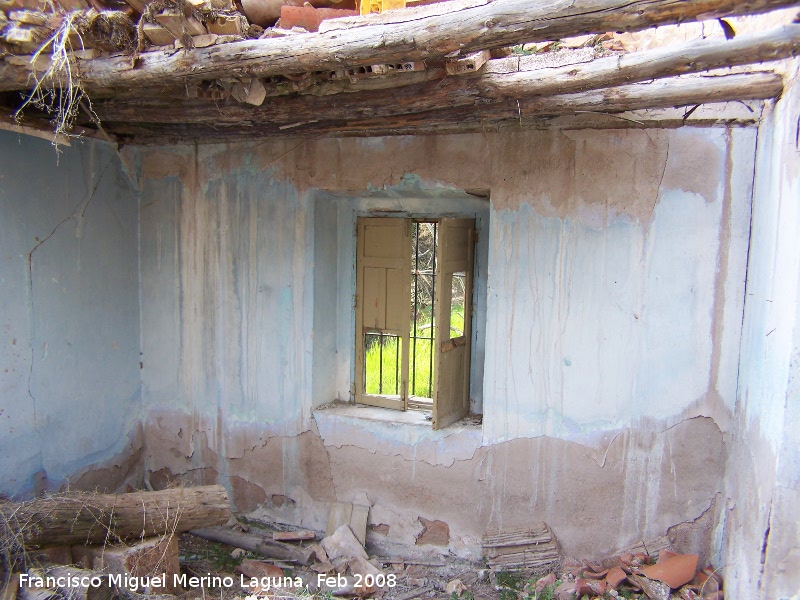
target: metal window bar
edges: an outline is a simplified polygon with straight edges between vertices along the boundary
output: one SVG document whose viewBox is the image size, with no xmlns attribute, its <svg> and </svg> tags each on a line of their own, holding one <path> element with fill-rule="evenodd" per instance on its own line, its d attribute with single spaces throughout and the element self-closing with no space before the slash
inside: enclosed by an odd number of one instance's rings
<svg viewBox="0 0 800 600">
<path fill-rule="evenodd" d="M 412 320 L 411 349 L 410 396 L 432 399 L 433 384 L 435 324 L 433 318 L 433 304 L 435 299 L 436 247 L 438 236 L 438 223 L 434 221 L 414 221 L 412 231 Z M 418 386 L 426 383 L 424 379 L 420 381 L 422 367 L 426 362 L 428 370 L 428 379 L 426 388 L 417 394 Z M 421 331 L 420 319 L 426 317 L 426 309 L 428 309 L 429 321 Z M 426 341 L 426 347 L 420 349 L 419 341 Z"/>
<path fill-rule="evenodd" d="M 366 394 L 376 394 L 380 395 L 389 394 L 399 395 L 400 389 L 401 337 L 393 334 L 373 330 L 365 333 L 365 339 L 364 350 L 365 354 L 364 383 Z M 384 346 L 394 346 L 394 357 L 392 357 L 391 348 L 387 347 L 384 353 Z M 370 356 L 376 357 L 378 361 L 370 360 Z M 392 381 L 392 372 L 395 376 Z"/>
</svg>

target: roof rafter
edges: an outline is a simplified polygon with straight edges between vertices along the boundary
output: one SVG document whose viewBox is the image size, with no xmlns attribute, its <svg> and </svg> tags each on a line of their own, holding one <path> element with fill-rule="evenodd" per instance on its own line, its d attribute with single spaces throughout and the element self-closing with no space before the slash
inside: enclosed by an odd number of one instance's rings
<svg viewBox="0 0 800 600">
<path fill-rule="evenodd" d="M 579 34 L 642 29 L 658 25 L 734 15 L 759 13 L 800 4 L 789 0 L 558 0 L 470 0 L 466 3 L 453 1 L 442 3 L 431 16 L 420 8 L 400 11 L 387 23 L 372 24 L 367 18 L 365 25 L 297 36 L 243 41 L 168 54 L 156 52 L 142 54 L 133 59 L 127 57 L 97 58 L 81 62 L 79 68 L 81 85 L 88 91 L 99 88 L 163 86 L 226 77 L 258 77 L 325 70 L 395 61 L 441 59 L 450 54 L 504 46 L 525 42 L 557 39 Z M 0 92 L 32 88 L 31 66 L 4 62 L 0 69 Z"/>
</svg>

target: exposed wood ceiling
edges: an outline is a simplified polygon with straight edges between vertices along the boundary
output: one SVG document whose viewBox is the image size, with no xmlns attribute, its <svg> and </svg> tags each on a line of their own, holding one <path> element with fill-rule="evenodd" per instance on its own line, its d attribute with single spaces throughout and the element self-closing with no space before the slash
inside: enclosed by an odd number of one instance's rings
<svg viewBox="0 0 800 600">
<path fill-rule="evenodd" d="M 571 35 L 635 29 L 702 18 L 763 12 L 800 3 L 777 0 L 734 1 L 730 0 L 576 0 L 552 2 L 533 0 L 467 0 L 323 22 L 319 32 L 226 43 L 202 48 L 144 52 L 135 56 L 106 56 L 70 62 L 97 118 L 91 117 L 86 100 L 81 105 L 76 127 L 124 142 L 155 143 L 196 140 L 215 141 L 268 136 L 307 135 L 361 135 L 469 131 L 524 126 L 542 127 L 563 117 L 698 105 L 713 102 L 760 100 L 780 96 L 783 83 L 780 76 L 769 72 L 734 73 L 718 69 L 786 58 L 800 53 L 800 23 L 728 40 L 710 39 L 644 52 L 621 54 L 588 48 L 574 52 L 557 52 L 544 61 L 541 56 L 500 58 L 478 63 L 478 72 L 449 76 L 445 67 L 472 51 L 535 41 L 552 40 Z M 20 92 L 32 87 L 32 69 L 40 75 L 49 65 L 48 59 L 6 55 L 0 63 L 0 103 L 8 117 L 20 103 Z M 29 106 L 25 112 L 25 124 L 47 130 L 46 115 Z M 359 73 L 368 65 L 398 66 L 390 72 Z"/>
</svg>

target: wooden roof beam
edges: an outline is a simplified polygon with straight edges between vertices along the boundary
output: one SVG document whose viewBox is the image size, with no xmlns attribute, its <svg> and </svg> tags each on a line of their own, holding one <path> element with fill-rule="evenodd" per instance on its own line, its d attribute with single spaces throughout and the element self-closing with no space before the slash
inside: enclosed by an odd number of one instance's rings
<svg viewBox="0 0 800 600">
<path fill-rule="evenodd" d="M 146 53 L 133 60 L 127 57 L 99 58 L 86 61 L 80 65 L 80 77 L 85 89 L 99 88 L 163 86 L 222 77 L 255 77 L 336 69 L 371 64 L 438 59 L 457 52 L 463 53 L 527 42 L 557 39 L 580 34 L 640 30 L 654 26 L 735 15 L 760 13 L 800 4 L 795 0 L 580 0 L 470 0 L 442 3 L 433 14 L 426 14 L 424 6 L 397 12 L 390 23 L 367 24 L 346 29 L 277 38 L 250 40 L 178 52 L 170 55 L 158 52 Z M 32 88 L 29 66 L 5 63 L 0 68 L 0 92 Z"/>
</svg>

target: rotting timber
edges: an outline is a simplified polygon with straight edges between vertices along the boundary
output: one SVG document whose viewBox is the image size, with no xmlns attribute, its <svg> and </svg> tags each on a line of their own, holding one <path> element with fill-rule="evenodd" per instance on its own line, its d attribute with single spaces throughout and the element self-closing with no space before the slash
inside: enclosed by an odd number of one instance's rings
<svg viewBox="0 0 800 600">
<path fill-rule="evenodd" d="M 125 57 L 91 59 L 82 64 L 80 78 L 84 89 L 159 86 L 233 76 L 256 77 L 317 71 L 403 60 L 417 61 L 444 58 L 448 54 L 503 47 L 519 43 L 557 39 L 580 34 L 639 30 L 654 26 L 742 14 L 754 14 L 798 4 L 787 0 L 685 0 L 681 2 L 670 0 L 573 0 L 554 3 L 540 0 L 481 0 L 466 3 L 453 1 L 440 4 L 431 16 L 425 16 L 425 6 L 387 14 L 386 22 L 373 23 L 367 18 L 362 26 L 305 35 L 244 41 L 173 53 L 145 53 L 135 58 Z M 5 63 L 0 74 L 0 91 L 23 90 L 31 86 L 29 67 Z"/>
<path fill-rule="evenodd" d="M 657 25 L 731 15 L 759 13 L 800 3 L 774 0 L 735 2 L 726 0 L 648 1 L 577 0 L 553 4 L 532 0 L 471 0 L 443 3 L 322 23 L 321 32 L 228 43 L 205 48 L 76 61 L 79 83 L 93 100 L 93 109 L 102 124 L 102 137 L 143 143 L 266 136 L 309 135 L 372 135 L 477 130 L 512 122 L 529 126 L 557 116 L 629 111 L 732 101 L 773 99 L 782 93 L 781 77 L 769 73 L 717 74 L 713 70 L 794 57 L 800 49 L 800 24 L 726 40 L 700 40 L 656 50 L 607 56 L 560 67 L 500 72 L 490 67 L 466 76 L 446 76 L 444 61 L 471 51 L 587 33 L 640 29 Z M 323 76 L 336 69 L 386 61 L 416 61 L 425 60 L 425 70 L 379 78 L 332 81 Z M 18 57 L 0 62 L 0 91 L 4 91 L 7 105 L 13 92 L 31 86 L 31 62 Z M 232 80 L 241 89 L 256 85 L 261 91 L 255 103 L 229 91 Z M 34 112 L 27 124 L 41 130 L 48 126 Z M 85 117 L 77 122 L 88 133 L 99 124 Z M 34 64 L 38 73 L 46 66 L 47 58 L 40 55 Z M 707 77 L 679 77 L 691 73 L 709 73 Z"/>
</svg>

